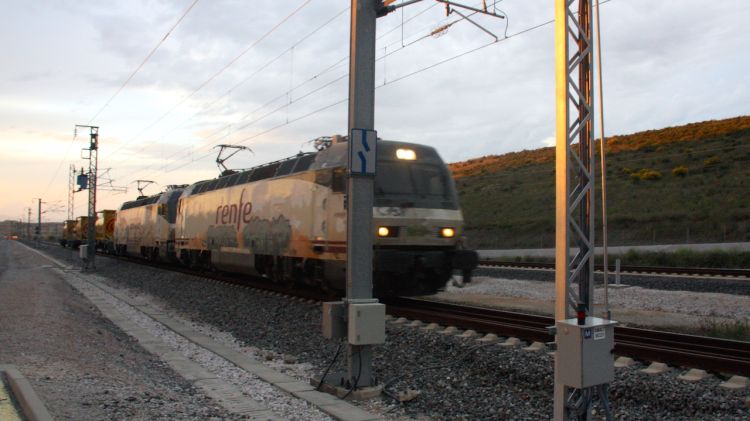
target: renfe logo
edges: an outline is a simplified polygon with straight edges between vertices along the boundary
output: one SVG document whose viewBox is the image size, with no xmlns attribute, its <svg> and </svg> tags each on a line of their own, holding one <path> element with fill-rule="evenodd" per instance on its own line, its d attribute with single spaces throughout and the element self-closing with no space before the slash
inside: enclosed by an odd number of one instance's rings
<svg viewBox="0 0 750 421">
<path fill-rule="evenodd" d="M 250 202 L 243 203 L 243 199 L 245 191 L 243 188 L 240 197 L 239 204 L 235 204 L 218 206 L 216 213 L 216 217 L 215 224 L 236 224 L 238 230 L 239 229 L 241 221 L 245 223 L 249 223 L 252 210 L 252 203 Z"/>
</svg>

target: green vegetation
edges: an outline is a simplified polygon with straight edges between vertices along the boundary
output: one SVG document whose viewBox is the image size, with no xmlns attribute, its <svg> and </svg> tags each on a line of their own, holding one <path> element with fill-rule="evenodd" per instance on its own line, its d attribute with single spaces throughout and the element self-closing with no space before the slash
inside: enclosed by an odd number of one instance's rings
<svg viewBox="0 0 750 421">
<path fill-rule="evenodd" d="M 697 251 L 685 249 L 679 249 L 674 252 L 662 252 L 640 251 L 630 250 L 624 255 L 611 257 L 609 262 L 614 262 L 613 258 L 620 258 L 623 264 L 639 266 L 660 266 L 683 267 L 722 268 L 750 268 L 750 252 L 726 250 Z"/>
<path fill-rule="evenodd" d="M 679 249 L 674 252 L 652 251 L 640 251 L 630 250 L 624 254 L 616 254 L 610 253 L 608 257 L 608 264 L 613 267 L 616 259 L 620 259 L 622 265 L 639 266 L 682 267 L 721 268 L 750 268 L 750 252 L 730 250 L 721 250 L 697 251 L 685 249 Z M 550 263 L 554 262 L 554 258 L 550 257 L 526 256 L 518 256 L 509 260 L 519 262 Z M 603 257 L 597 254 L 595 264 L 603 264 Z M 496 260 L 507 260 L 501 258 Z"/>
<path fill-rule="evenodd" d="M 705 319 L 700 324 L 698 334 L 706 336 L 743 341 L 750 341 L 750 320 L 745 319 L 743 320 L 719 321 L 712 319 Z"/>
<path fill-rule="evenodd" d="M 610 245 L 619 245 L 750 241 L 750 157 L 750 116 L 746 116 L 612 137 L 607 139 L 609 235 Z M 554 246 L 554 148 L 541 149 L 511 153 L 499 156 L 488 156 L 449 165 L 454 174 L 465 219 L 467 235 L 472 246 L 480 248 L 541 248 Z M 597 221 L 601 215 L 600 188 L 597 184 Z M 596 232 L 597 242 L 601 241 L 601 232 Z"/>
<path fill-rule="evenodd" d="M 685 165 L 680 165 L 680 166 L 673 168 L 672 173 L 673 176 L 683 177 L 687 176 L 689 171 L 688 167 L 684 166 Z"/>
</svg>

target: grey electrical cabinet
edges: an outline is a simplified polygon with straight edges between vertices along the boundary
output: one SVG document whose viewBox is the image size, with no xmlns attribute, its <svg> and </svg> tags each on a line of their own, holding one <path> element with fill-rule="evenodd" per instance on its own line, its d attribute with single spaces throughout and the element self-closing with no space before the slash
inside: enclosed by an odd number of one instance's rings
<svg viewBox="0 0 750 421">
<path fill-rule="evenodd" d="M 617 322 L 594 317 L 586 317 L 584 325 L 578 325 L 576 319 L 561 320 L 556 322 L 557 350 L 555 356 L 558 361 L 558 368 L 559 380 L 566 386 L 577 388 L 584 388 L 609 383 L 614 380 L 613 350 L 614 346 L 614 327 Z"/>
<path fill-rule="evenodd" d="M 353 345 L 366 345 L 381 344 L 385 342 L 385 305 L 375 302 L 373 303 L 351 303 L 348 307 L 348 342 Z"/>
</svg>

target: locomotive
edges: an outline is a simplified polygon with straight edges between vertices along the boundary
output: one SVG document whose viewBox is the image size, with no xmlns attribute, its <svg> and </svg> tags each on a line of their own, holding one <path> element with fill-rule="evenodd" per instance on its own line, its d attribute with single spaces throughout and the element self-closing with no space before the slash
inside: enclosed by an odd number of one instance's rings
<svg viewBox="0 0 750 421">
<path fill-rule="evenodd" d="M 345 138 L 334 137 L 318 152 L 304 153 L 239 172 L 227 172 L 217 179 L 200 181 L 188 186 L 178 186 L 156 195 L 124 203 L 118 212 L 114 235 L 114 252 L 155 260 L 174 260 L 188 266 L 261 276 L 280 284 L 307 284 L 326 290 L 344 290 L 346 263 L 346 173 L 347 147 Z M 463 220 L 451 174 L 433 147 L 404 142 L 378 141 L 378 172 L 375 179 L 373 216 L 374 242 L 374 286 L 376 295 L 427 293 L 443 288 L 455 271 L 461 271 L 467 282 L 478 263 L 477 252 L 462 248 Z"/>
</svg>

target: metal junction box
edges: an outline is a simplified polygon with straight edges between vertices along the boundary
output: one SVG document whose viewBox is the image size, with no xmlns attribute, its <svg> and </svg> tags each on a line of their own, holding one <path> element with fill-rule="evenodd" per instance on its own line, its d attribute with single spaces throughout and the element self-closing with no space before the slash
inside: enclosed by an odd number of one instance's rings
<svg viewBox="0 0 750 421">
<path fill-rule="evenodd" d="M 349 303 L 348 308 L 348 342 L 353 345 L 364 345 L 381 344 L 385 342 L 385 304 L 376 303 Z"/>
<path fill-rule="evenodd" d="M 607 383 L 614 380 L 613 350 L 614 346 L 614 327 L 617 322 L 594 317 L 586 317 L 584 325 L 578 325 L 575 318 L 556 322 L 557 341 L 557 350 L 555 356 L 558 361 L 558 368 L 559 380 L 566 386 L 577 388 L 584 388 Z"/>
<path fill-rule="evenodd" d="M 324 302 L 322 306 L 323 307 L 322 324 L 323 337 L 330 339 L 339 339 L 346 336 L 345 306 L 343 301 L 336 301 L 332 302 Z"/>
<path fill-rule="evenodd" d="M 79 246 L 79 255 L 80 259 L 85 260 L 89 259 L 88 258 L 88 246 L 87 244 L 83 244 Z"/>
</svg>

